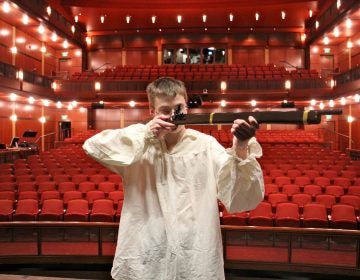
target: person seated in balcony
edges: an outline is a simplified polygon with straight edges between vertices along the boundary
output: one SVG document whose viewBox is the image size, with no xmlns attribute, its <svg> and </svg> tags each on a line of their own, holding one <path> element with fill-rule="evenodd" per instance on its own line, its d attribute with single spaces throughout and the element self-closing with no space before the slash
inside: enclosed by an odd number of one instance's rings
<svg viewBox="0 0 360 280">
<path fill-rule="evenodd" d="M 226 149 L 217 142 L 213 137 L 171 122 L 170 117 L 179 106 L 183 113 L 187 113 L 187 93 L 183 82 L 169 77 L 162 77 L 148 84 L 147 90 L 152 120 L 145 124 L 136 124 L 120 129 L 105 130 L 89 139 L 82 146 L 88 154 L 114 172 L 119 173 L 123 178 L 124 192 L 125 196 L 120 223 L 117 247 L 113 263 L 112 276 L 116 280 L 137 279 L 184 279 L 193 280 L 224 279 L 222 242 L 218 208 L 218 199 L 223 203 L 228 212 L 241 212 L 255 208 L 263 200 L 264 192 L 263 174 L 257 158 L 262 156 L 262 149 L 254 137 L 257 126 L 256 120 L 251 117 L 247 120 L 236 119 L 232 124 L 233 144 L 232 148 Z"/>
</svg>

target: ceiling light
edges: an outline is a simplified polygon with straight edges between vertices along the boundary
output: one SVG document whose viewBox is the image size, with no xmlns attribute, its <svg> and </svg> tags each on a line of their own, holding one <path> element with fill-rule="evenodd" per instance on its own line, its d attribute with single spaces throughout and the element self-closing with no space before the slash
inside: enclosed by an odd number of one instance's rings
<svg viewBox="0 0 360 280">
<path fill-rule="evenodd" d="M 360 95 L 359 94 L 355 94 L 354 99 L 354 101 L 358 103 L 359 101 L 360 103 Z"/>
<path fill-rule="evenodd" d="M 319 27 L 319 21 L 316 21 L 315 24 L 315 28 L 318 29 Z"/>
<path fill-rule="evenodd" d="M 74 20 L 77 24 L 78 20 L 78 16 L 77 14 L 74 18 Z"/>
<path fill-rule="evenodd" d="M 16 43 L 22 44 L 26 42 L 25 38 L 23 37 L 18 37 L 20 38 L 16 38 Z"/>
<path fill-rule="evenodd" d="M 226 103 L 227 105 L 226 100 L 221 100 L 220 105 L 222 107 L 226 107 Z"/>
<path fill-rule="evenodd" d="M 45 29 L 43 25 L 41 23 L 38 28 L 38 32 L 41 34 L 43 34 L 45 31 Z"/>
<path fill-rule="evenodd" d="M 30 104 L 34 104 L 35 100 L 35 98 L 31 96 L 28 98 L 28 103 Z"/>
<path fill-rule="evenodd" d="M 129 103 L 130 108 L 131 107 L 135 107 L 136 104 L 135 101 L 131 100 Z"/>
<path fill-rule="evenodd" d="M 251 100 L 251 102 L 250 103 L 252 107 L 255 107 L 257 103 L 257 101 L 255 100 Z"/>
<path fill-rule="evenodd" d="M 205 14 L 203 14 L 202 17 L 203 22 L 205 23 L 207 19 L 207 15 Z"/>
<path fill-rule="evenodd" d="M 351 28 L 352 24 L 352 22 L 350 18 L 348 18 L 347 20 L 346 18 L 345 26 L 346 24 L 346 28 L 349 28 L 347 29 Z"/>
<path fill-rule="evenodd" d="M 17 97 L 18 96 L 14 93 L 10 93 L 9 97 L 11 101 L 14 101 L 12 102 L 16 101 Z"/>
<path fill-rule="evenodd" d="M 346 105 L 346 100 L 343 96 L 340 100 L 341 105 Z"/>
<path fill-rule="evenodd" d="M 322 111 L 323 110 L 325 106 L 323 102 L 320 102 L 319 107 Z"/>
<path fill-rule="evenodd" d="M 72 33 L 75 33 L 75 26 L 73 25 L 72 24 L 71 29 Z"/>
<path fill-rule="evenodd" d="M 57 34 L 54 32 L 53 31 L 51 38 L 52 41 L 55 42 L 57 41 Z"/>
<path fill-rule="evenodd" d="M 350 123 L 351 123 L 355 120 L 353 116 L 349 115 L 347 118 L 347 122 Z"/>
<path fill-rule="evenodd" d="M 309 17 L 311 18 L 313 16 L 313 12 L 312 9 L 309 9 Z"/>
<path fill-rule="evenodd" d="M 333 34 L 335 37 L 339 37 L 340 34 L 339 29 L 338 27 L 335 27 L 333 33 Z"/>
<path fill-rule="evenodd" d="M 105 16 L 103 15 L 101 15 L 100 18 L 100 22 L 103 24 L 105 20 Z"/>
<path fill-rule="evenodd" d="M 291 81 L 290 80 L 286 80 L 285 83 L 284 87 L 286 88 L 284 89 L 291 89 Z"/>
<path fill-rule="evenodd" d="M 16 122 L 17 120 L 17 115 L 16 114 L 12 114 L 10 117 L 10 119 L 12 122 Z"/>
<path fill-rule="evenodd" d="M 10 34 L 9 30 L 5 29 L 1 29 L 0 31 L 0 35 L 5 36 L 9 35 Z"/>
<path fill-rule="evenodd" d="M 326 45 L 330 44 L 329 43 L 329 39 L 326 35 L 323 40 L 323 43 Z"/>
<path fill-rule="evenodd" d="M 180 15 L 178 15 L 177 18 L 178 23 L 180 24 L 182 20 L 182 16 Z"/>
<path fill-rule="evenodd" d="M 353 44 L 350 39 L 347 41 L 347 48 L 350 49 L 353 47 Z"/>
<path fill-rule="evenodd" d="M 259 19 L 259 12 L 258 14 L 256 11 L 255 16 L 256 21 L 260 20 Z"/>
<path fill-rule="evenodd" d="M 49 107 L 48 106 L 50 105 L 50 101 L 48 99 L 44 99 L 42 100 L 43 106 Z"/>
<path fill-rule="evenodd" d="M 229 15 L 229 21 L 232 22 L 234 18 L 234 16 L 231 12 Z"/>
<path fill-rule="evenodd" d="M 156 16 L 152 16 L 151 19 L 152 23 L 155 24 L 156 20 Z"/>
<path fill-rule="evenodd" d="M 29 19 L 28 15 L 24 14 L 22 18 L 22 20 L 23 24 L 27 25 L 29 23 Z"/>
<path fill-rule="evenodd" d="M 61 101 L 57 101 L 56 106 L 59 110 L 60 109 L 62 108 L 62 104 Z"/>
<path fill-rule="evenodd" d="M 311 107 L 312 106 L 315 106 L 316 104 L 317 103 L 315 99 L 312 99 L 310 102 Z"/>
<path fill-rule="evenodd" d="M 44 46 L 43 45 L 40 49 L 41 52 L 44 53 L 46 52 L 46 47 Z"/>
<path fill-rule="evenodd" d="M 286 18 L 286 14 L 285 11 L 281 11 L 281 18 L 284 20 Z"/>
<path fill-rule="evenodd" d="M 12 54 L 16 54 L 17 52 L 17 48 L 18 47 L 14 46 L 10 48 L 10 51 Z"/>
<path fill-rule="evenodd" d="M 341 0 L 337 0 L 337 4 L 335 5 L 337 5 L 337 9 L 339 9 L 341 5 Z"/>
<path fill-rule="evenodd" d="M 50 6 L 49 5 L 46 9 L 48 15 L 50 16 L 52 11 Z"/>
<path fill-rule="evenodd" d="M 100 91 L 101 89 L 101 83 L 97 81 L 97 83 L 96 81 L 94 85 L 95 91 Z"/>
<path fill-rule="evenodd" d="M 333 108 L 335 104 L 334 100 L 330 99 L 332 100 L 329 100 L 329 107 Z"/>
<path fill-rule="evenodd" d="M 10 12 L 10 6 L 8 2 L 6 1 L 5 1 L 2 6 L 2 8 L 3 12 L 8 13 Z"/>
<path fill-rule="evenodd" d="M 127 15 L 129 16 L 126 16 L 126 23 L 129 24 L 131 19 L 131 16 Z"/>
<path fill-rule="evenodd" d="M 63 46 L 66 50 L 69 46 L 68 41 L 66 40 L 64 40 L 63 45 Z"/>
</svg>

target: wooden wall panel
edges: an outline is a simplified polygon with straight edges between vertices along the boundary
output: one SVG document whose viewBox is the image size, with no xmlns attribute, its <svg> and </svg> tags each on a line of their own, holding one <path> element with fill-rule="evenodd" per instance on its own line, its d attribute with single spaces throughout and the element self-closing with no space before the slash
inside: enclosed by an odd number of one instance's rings
<svg viewBox="0 0 360 280">
<path fill-rule="evenodd" d="M 265 49 L 255 48 L 236 48 L 232 50 L 233 54 L 233 64 L 254 65 L 264 65 L 265 63 Z"/>
</svg>

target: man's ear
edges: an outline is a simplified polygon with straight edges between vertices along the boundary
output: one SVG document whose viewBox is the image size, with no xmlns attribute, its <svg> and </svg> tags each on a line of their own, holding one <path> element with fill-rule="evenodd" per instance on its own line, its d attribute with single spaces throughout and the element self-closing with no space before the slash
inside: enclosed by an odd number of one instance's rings
<svg viewBox="0 0 360 280">
<path fill-rule="evenodd" d="M 153 107 L 149 107 L 149 111 L 151 116 L 154 116 L 155 114 L 155 109 Z"/>
</svg>

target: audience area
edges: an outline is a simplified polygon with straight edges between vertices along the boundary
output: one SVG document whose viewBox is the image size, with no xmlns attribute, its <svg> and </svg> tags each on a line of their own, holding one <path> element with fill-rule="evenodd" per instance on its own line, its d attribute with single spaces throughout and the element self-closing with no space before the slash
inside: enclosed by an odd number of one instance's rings
<svg viewBox="0 0 360 280">
<path fill-rule="evenodd" d="M 313 69 L 296 69 L 288 70 L 283 66 L 278 67 L 273 64 L 253 66 L 238 64 L 227 65 L 217 64 L 170 64 L 168 65 L 154 65 L 124 66 L 117 66 L 113 68 L 108 68 L 99 72 L 92 71 L 76 72 L 69 78 L 72 80 L 78 80 L 82 81 L 93 80 L 142 80 L 147 81 L 154 80 L 162 76 L 171 76 L 184 81 L 199 80 L 283 80 L 290 79 L 294 80 L 305 79 L 321 79 L 319 73 Z"/>
</svg>

